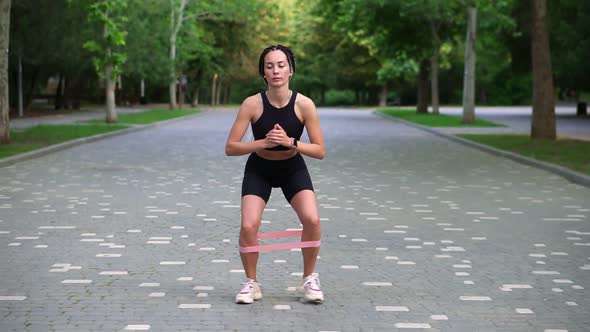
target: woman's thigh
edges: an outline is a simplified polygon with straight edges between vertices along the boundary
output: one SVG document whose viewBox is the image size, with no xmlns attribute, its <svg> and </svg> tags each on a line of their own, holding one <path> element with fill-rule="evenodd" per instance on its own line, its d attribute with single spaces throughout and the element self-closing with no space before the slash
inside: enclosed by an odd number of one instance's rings
<svg viewBox="0 0 590 332">
<path fill-rule="evenodd" d="M 261 222 L 262 215 L 265 207 L 266 203 L 260 196 L 254 195 L 246 195 L 242 197 L 241 204 L 241 219 L 242 227 L 253 227 L 258 228 Z"/>
<path fill-rule="evenodd" d="M 315 223 L 319 222 L 319 214 L 316 197 L 314 191 L 305 189 L 307 190 L 302 190 L 296 193 L 291 200 L 291 204 L 303 224 L 304 225 L 309 222 Z"/>
</svg>

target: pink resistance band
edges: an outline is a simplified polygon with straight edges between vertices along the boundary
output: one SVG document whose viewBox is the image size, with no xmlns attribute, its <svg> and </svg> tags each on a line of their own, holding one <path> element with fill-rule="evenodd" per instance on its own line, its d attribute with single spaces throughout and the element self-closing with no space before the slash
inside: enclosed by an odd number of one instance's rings
<svg viewBox="0 0 590 332">
<path fill-rule="evenodd" d="M 293 242 L 277 244 L 263 245 L 244 247 L 239 248 L 240 253 L 249 253 L 265 251 L 283 250 L 297 248 L 302 248 L 319 247 L 322 241 L 318 240 L 319 241 L 309 241 Z M 278 238 L 302 236 L 302 230 L 296 230 L 294 231 L 286 231 L 263 233 L 259 233 L 257 236 L 258 239 Z"/>
</svg>

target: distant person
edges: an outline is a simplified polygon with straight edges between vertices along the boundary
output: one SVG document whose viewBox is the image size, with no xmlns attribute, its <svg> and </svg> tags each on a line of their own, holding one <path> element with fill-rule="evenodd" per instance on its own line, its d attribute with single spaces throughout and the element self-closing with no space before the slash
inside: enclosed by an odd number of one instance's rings
<svg viewBox="0 0 590 332">
<path fill-rule="evenodd" d="M 295 59 L 291 49 L 281 45 L 274 45 L 262 50 L 259 61 L 259 72 L 267 86 L 267 90 L 246 98 L 241 105 L 227 140 L 225 151 L 228 156 L 250 155 L 246 163 L 242 186 L 241 211 L 241 224 L 239 240 L 240 254 L 247 279 L 235 299 L 236 303 L 250 303 L 263 297 L 257 277 L 258 252 L 243 252 L 243 248 L 258 246 L 257 237 L 264 209 L 270 197 L 272 187 L 280 187 L 285 197 L 297 214 L 303 226 L 301 241 L 317 241 L 318 247 L 302 248 L 304 270 L 301 287 L 304 291 L 304 299 L 311 302 L 321 302 L 324 298 L 318 275 L 314 270 L 318 254 L 321 229 L 317 203 L 311 179 L 302 155 L 323 160 L 325 154 L 324 141 L 316 107 L 311 99 L 290 89 L 289 84 L 295 69 Z M 249 125 L 252 129 L 254 141 L 242 142 Z M 305 143 L 299 141 L 305 127 L 311 142 Z"/>
</svg>

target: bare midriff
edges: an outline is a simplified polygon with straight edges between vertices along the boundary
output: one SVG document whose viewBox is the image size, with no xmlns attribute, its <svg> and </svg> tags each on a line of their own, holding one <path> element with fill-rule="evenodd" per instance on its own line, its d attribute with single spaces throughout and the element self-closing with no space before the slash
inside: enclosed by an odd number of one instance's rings
<svg viewBox="0 0 590 332">
<path fill-rule="evenodd" d="M 271 160 L 283 160 L 288 159 L 296 155 L 298 153 L 294 150 L 274 151 L 264 150 L 260 150 L 255 153 L 259 156 L 264 159 Z"/>
</svg>

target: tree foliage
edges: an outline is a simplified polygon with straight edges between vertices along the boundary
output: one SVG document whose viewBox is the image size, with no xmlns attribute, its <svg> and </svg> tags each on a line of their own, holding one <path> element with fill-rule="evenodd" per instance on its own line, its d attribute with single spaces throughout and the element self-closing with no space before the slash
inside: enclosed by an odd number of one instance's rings
<svg viewBox="0 0 590 332">
<path fill-rule="evenodd" d="M 563 88 L 571 88 L 578 91 L 590 87 L 590 62 L 586 60 L 590 58 L 590 15 L 590 1 L 564 0 L 559 1 L 549 1 L 548 4 L 550 17 L 551 49 L 552 60 L 556 82 L 557 85 Z"/>
<path fill-rule="evenodd" d="M 125 0 L 102 0 L 91 3 L 88 8 L 88 22 L 97 24 L 103 31 L 102 36 L 88 40 L 83 44 L 83 48 L 93 54 L 92 58 L 98 77 L 103 78 L 116 79 L 121 73 L 123 64 L 126 62 L 127 56 L 123 49 L 127 32 L 124 27 L 128 20 L 124 14 L 127 4 Z M 110 77 L 105 77 L 105 73 L 104 68 L 111 65 Z"/>
<path fill-rule="evenodd" d="M 294 50 L 298 67 L 292 83 L 294 88 L 323 102 L 329 90 L 349 90 L 357 103 L 375 103 L 383 85 L 390 86 L 392 95 L 402 95 L 407 103 L 415 102 L 418 65 L 433 56 L 438 45 L 438 57 L 440 100 L 444 103 L 461 103 L 466 20 L 465 9 L 469 4 L 478 8 L 476 87 L 478 104 L 531 103 L 530 15 L 526 1 L 502 0 L 281 0 L 215 1 L 187 0 L 185 19 L 177 37 L 177 57 L 170 63 L 171 6 L 180 4 L 182 0 L 104 0 L 50 1 L 20 0 L 12 3 L 9 62 L 11 105 L 15 105 L 17 63 L 22 59 L 26 105 L 33 97 L 55 92 L 45 89 L 48 79 L 63 80 L 65 94 L 73 98 L 84 98 L 95 102 L 103 99 L 98 77 L 104 73 L 93 68 L 107 62 L 107 58 L 97 55 L 104 52 L 109 42 L 112 46 L 112 60 L 119 63 L 126 56 L 127 60 L 119 69 L 123 85 L 117 92 L 119 105 L 137 94 L 140 81 L 144 80 L 150 101 L 166 102 L 169 98 L 167 88 L 174 76 L 187 75 L 192 96 L 199 93 L 202 100 L 210 98 L 212 76 L 217 73 L 227 102 L 239 102 L 247 95 L 265 88 L 257 73 L 257 60 L 261 50 L 271 44 L 283 43 Z M 582 60 L 590 56 L 589 30 L 590 6 L 588 1 L 550 0 L 549 5 L 553 68 L 556 86 L 579 90 L 588 87 L 589 62 Z M 88 6 L 103 3 L 128 3 L 122 16 L 113 11 L 110 19 L 125 16 L 129 19 L 116 21 L 108 30 L 114 32 L 107 39 L 103 39 L 105 16 L 97 15 L 93 24 L 87 24 Z M 126 31 L 125 45 L 118 44 Z M 94 51 L 95 63 L 87 50 Z M 81 48 L 87 40 L 87 49 Z"/>
<path fill-rule="evenodd" d="M 89 38 L 91 30 L 87 23 L 85 3 L 78 3 L 70 5 L 67 0 L 44 1 L 26 0 L 20 0 L 13 3 L 11 14 L 9 66 L 10 80 L 11 106 L 16 104 L 18 90 L 16 85 L 19 60 L 22 61 L 25 110 L 29 106 L 34 95 L 44 95 L 49 92 L 45 90 L 48 80 L 57 76 L 65 78 L 65 94 L 80 95 L 83 86 L 88 86 L 94 89 L 98 86 L 89 82 L 94 80 L 94 72 L 92 62 L 87 52 L 82 48 L 83 42 Z"/>
</svg>

